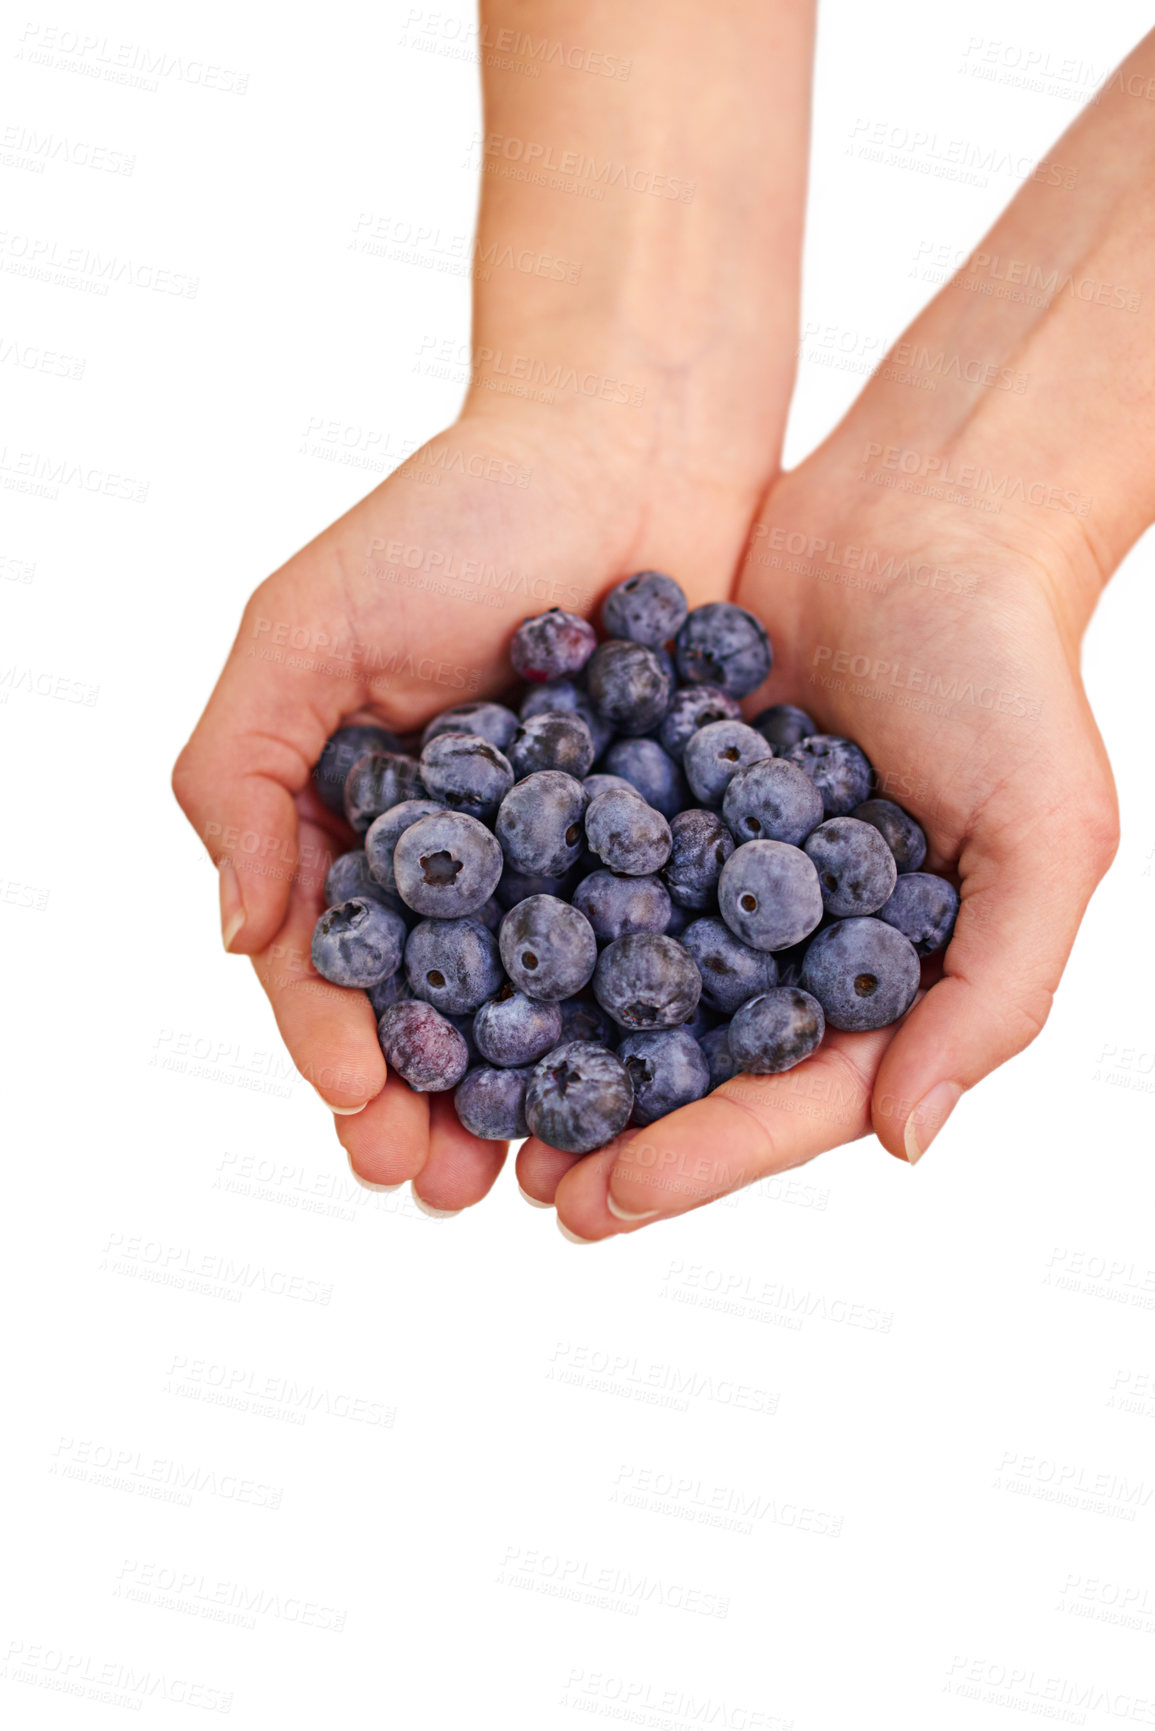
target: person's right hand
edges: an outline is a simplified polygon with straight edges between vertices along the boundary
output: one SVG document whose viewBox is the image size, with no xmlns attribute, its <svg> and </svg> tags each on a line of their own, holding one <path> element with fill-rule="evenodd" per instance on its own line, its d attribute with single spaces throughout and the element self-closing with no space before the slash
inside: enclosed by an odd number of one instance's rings
<svg viewBox="0 0 1155 1731">
<path fill-rule="evenodd" d="M 456 702 L 509 689 L 508 641 L 520 620 L 554 605 L 595 617 L 602 592 L 633 570 L 655 567 L 675 570 L 693 604 L 724 595 L 744 542 L 759 483 L 726 462 L 669 457 L 630 406 L 595 405 L 601 419 L 491 411 L 485 403 L 434 440 L 253 592 L 217 688 L 173 772 L 175 795 L 218 866 L 225 947 L 251 956 L 293 1060 L 337 1115 L 337 1130 L 358 1176 L 381 1185 L 413 1180 L 420 1200 L 437 1209 L 454 1210 L 480 1199 L 495 1179 L 505 1148 L 472 1138 L 457 1121 L 451 1098 L 418 1094 L 387 1074 L 367 996 L 328 984 L 312 968 L 309 951 L 329 861 L 358 840 L 316 797 L 310 775 L 328 735 L 349 719 L 373 720 L 404 734 Z"/>
</svg>

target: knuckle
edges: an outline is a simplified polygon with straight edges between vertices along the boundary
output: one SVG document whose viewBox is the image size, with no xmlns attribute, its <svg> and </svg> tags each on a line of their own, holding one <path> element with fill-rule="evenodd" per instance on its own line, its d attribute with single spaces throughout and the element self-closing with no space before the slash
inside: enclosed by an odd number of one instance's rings
<svg viewBox="0 0 1155 1731">
<path fill-rule="evenodd" d="M 1106 786 L 1097 790 L 1084 815 L 1082 824 L 1088 862 L 1096 883 L 1104 876 L 1115 858 L 1120 840 L 1120 822 L 1117 801 L 1111 788 Z"/>
<path fill-rule="evenodd" d="M 196 767 L 194 749 L 191 742 L 183 748 L 174 765 L 171 775 L 171 787 L 178 804 L 185 815 L 191 817 L 200 780 Z"/>
</svg>

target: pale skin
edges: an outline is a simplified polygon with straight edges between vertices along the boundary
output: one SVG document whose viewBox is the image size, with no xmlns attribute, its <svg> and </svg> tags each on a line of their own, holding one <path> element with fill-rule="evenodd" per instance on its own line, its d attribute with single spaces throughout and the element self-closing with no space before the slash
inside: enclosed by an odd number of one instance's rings
<svg viewBox="0 0 1155 1731">
<path fill-rule="evenodd" d="M 643 566 L 673 571 L 695 602 L 725 594 L 760 615 L 776 648 L 774 673 L 743 708 L 794 700 L 864 746 L 892 794 L 925 825 L 932 868 L 958 870 L 963 908 L 939 978 L 895 1030 L 830 1037 L 816 1057 L 781 1078 L 738 1077 L 705 1099 L 580 1161 L 528 1140 L 517 1158 L 519 1184 L 582 1240 L 635 1231 L 873 1131 L 894 1156 L 918 1159 L 960 1096 L 1039 1033 L 1087 902 L 1117 846 L 1117 815 L 1110 770 L 1078 676 L 1079 642 L 1103 583 L 1155 514 L 1155 417 L 1150 410 L 1155 247 L 1142 202 L 1155 147 L 1155 112 L 1130 93 L 1155 71 L 1151 38 L 1124 63 L 1123 76 L 1048 155 L 1075 176 L 1072 188 L 1028 183 L 980 249 L 1068 281 L 1041 306 L 980 291 L 1008 267 L 977 265 L 943 289 L 823 448 L 786 476 L 777 462 L 791 381 L 803 175 L 782 170 L 751 204 L 725 158 L 725 129 L 704 127 L 686 163 L 685 134 L 662 156 L 661 87 L 679 52 L 703 52 L 682 9 L 686 40 L 663 24 L 651 137 L 620 133 L 646 123 L 640 69 L 620 91 L 565 91 L 580 112 L 554 117 L 547 140 L 649 163 L 697 180 L 691 240 L 649 210 L 635 246 L 629 207 L 612 210 L 613 246 L 598 252 L 608 209 L 486 175 L 480 234 L 515 231 L 560 256 L 593 261 L 580 289 L 536 281 L 523 306 L 477 289 L 475 341 L 584 365 L 646 385 L 643 405 L 526 405 L 478 387 L 435 449 L 496 455 L 533 470 L 527 489 L 446 473 L 436 488 L 396 475 L 257 590 L 211 704 L 176 768 L 177 795 L 221 864 L 222 920 L 234 951 L 252 955 L 292 1056 L 329 1102 L 355 1173 L 373 1184 L 406 1181 L 433 1208 L 467 1207 L 491 1186 L 506 1150 L 467 1135 L 446 1099 L 414 1095 L 385 1072 L 368 1003 L 317 980 L 306 960 L 324 870 L 313 861 L 349 842 L 308 792 L 308 771 L 329 731 L 356 712 L 411 728 L 456 698 L 428 680 L 331 679 L 247 656 L 258 618 L 281 618 L 369 644 L 412 641 L 499 692 L 508 637 L 527 606 L 490 609 L 398 586 L 370 564 L 373 537 L 442 549 L 578 587 L 591 616 L 611 582 Z M 810 24 L 803 8 L 733 8 L 720 15 L 739 45 L 757 28 L 788 33 L 757 75 L 780 163 L 803 161 Z M 269 875 L 228 860 L 218 839 L 230 825 L 305 847 L 303 868 Z M 1027 381 L 1021 390 L 941 375 L 933 393 L 911 385 L 909 357 L 920 349 L 983 364 L 982 378 Z M 503 136 L 543 136 L 523 94 L 489 76 L 487 125 Z M 558 7 L 557 31 L 593 35 L 590 7 Z M 663 279 L 663 320 L 644 319 L 636 284 Z M 716 76 L 742 79 L 755 55 L 734 51 Z M 1104 283 L 1139 293 L 1137 311 L 1114 304 Z M 778 104 L 765 102 L 766 66 L 783 82 Z M 688 269 L 668 272 L 670 246 L 687 246 Z M 709 277 L 724 240 L 727 270 Z"/>
</svg>

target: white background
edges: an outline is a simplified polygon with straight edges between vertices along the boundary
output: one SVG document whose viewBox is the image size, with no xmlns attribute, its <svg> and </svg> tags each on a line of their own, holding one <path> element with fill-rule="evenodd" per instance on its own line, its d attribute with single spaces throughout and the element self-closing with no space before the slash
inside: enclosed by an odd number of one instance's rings
<svg viewBox="0 0 1155 1731">
<path fill-rule="evenodd" d="M 170 765 L 206 698 L 249 588 L 455 413 L 461 387 L 420 371 L 423 344 L 467 341 L 468 279 L 355 250 L 354 223 L 367 212 L 465 235 L 474 210 L 475 69 L 405 23 L 410 7 L 73 4 L 4 23 L 0 391 L 1 713 L 7 784 L 0 907 L 6 990 L 6 1320 L 0 1717 L 15 1727 L 178 1724 L 216 1709 L 241 1726 L 513 1726 L 568 1731 L 598 1717 L 655 1728 L 926 1731 L 1024 1722 L 1155 1724 L 1155 1423 L 1152 929 L 1155 893 L 1150 741 L 1151 544 L 1139 545 L 1115 580 L 1087 637 L 1086 674 L 1122 795 L 1123 847 L 1089 912 L 1045 1035 L 968 1099 L 914 1172 L 865 1142 L 659 1230 L 580 1250 L 520 1199 L 508 1170 L 484 1206 L 447 1222 L 355 1185 L 314 1092 L 293 1075 L 250 969 L 220 952 L 214 875 L 167 791 Z M 971 246 L 1018 184 L 1003 174 L 975 187 L 855 156 L 859 119 L 1039 156 L 1148 22 L 1141 5 L 829 0 L 820 39 L 802 369 L 788 446 L 795 461 L 836 421 L 874 358 L 931 292 L 915 268 L 929 246 Z M 127 476 L 142 498 L 20 491 L 21 452 Z M 134 285 L 127 268 L 103 292 L 23 273 L 35 241 L 43 258 L 85 248 L 188 295 Z M 53 161 L 32 173 L 18 147 L 23 127 L 119 152 L 130 174 Z M 183 63 L 143 88 L 92 76 L 124 43 Z M 99 40 L 78 59 L 46 45 L 53 29 Z M 35 347 L 69 357 L 64 377 L 20 362 Z M 1011 82 L 1031 55 L 1044 90 Z"/>
</svg>

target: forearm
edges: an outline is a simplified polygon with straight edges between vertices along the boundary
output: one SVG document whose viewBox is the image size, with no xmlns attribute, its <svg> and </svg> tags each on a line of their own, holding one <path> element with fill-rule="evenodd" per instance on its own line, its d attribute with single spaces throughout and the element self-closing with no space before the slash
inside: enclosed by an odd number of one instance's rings
<svg viewBox="0 0 1155 1731">
<path fill-rule="evenodd" d="M 600 0 L 482 0 L 484 124 L 470 411 L 485 413 L 494 402 L 493 375 L 516 364 L 526 383 L 554 401 L 521 398 L 527 417 L 570 418 L 579 434 L 612 416 L 607 436 L 633 443 L 655 464 L 749 490 L 774 471 L 793 379 L 808 132 L 813 0 L 721 0 L 706 10 L 695 0 L 667 0 L 659 6 Z M 582 69 L 608 55 L 616 73 L 628 62 L 628 78 Z M 541 67 L 538 77 L 504 67 L 505 60 Z"/>
<path fill-rule="evenodd" d="M 836 436 L 860 486 L 891 476 L 899 485 L 953 487 L 968 510 L 994 511 L 1021 536 L 1054 547 L 1062 556 L 1050 564 L 1072 625 L 1081 631 L 1100 589 L 1132 542 L 1155 518 L 1155 233 L 1150 214 L 1155 170 L 1155 34 L 1138 45 L 972 254 L 898 343 Z"/>
</svg>

